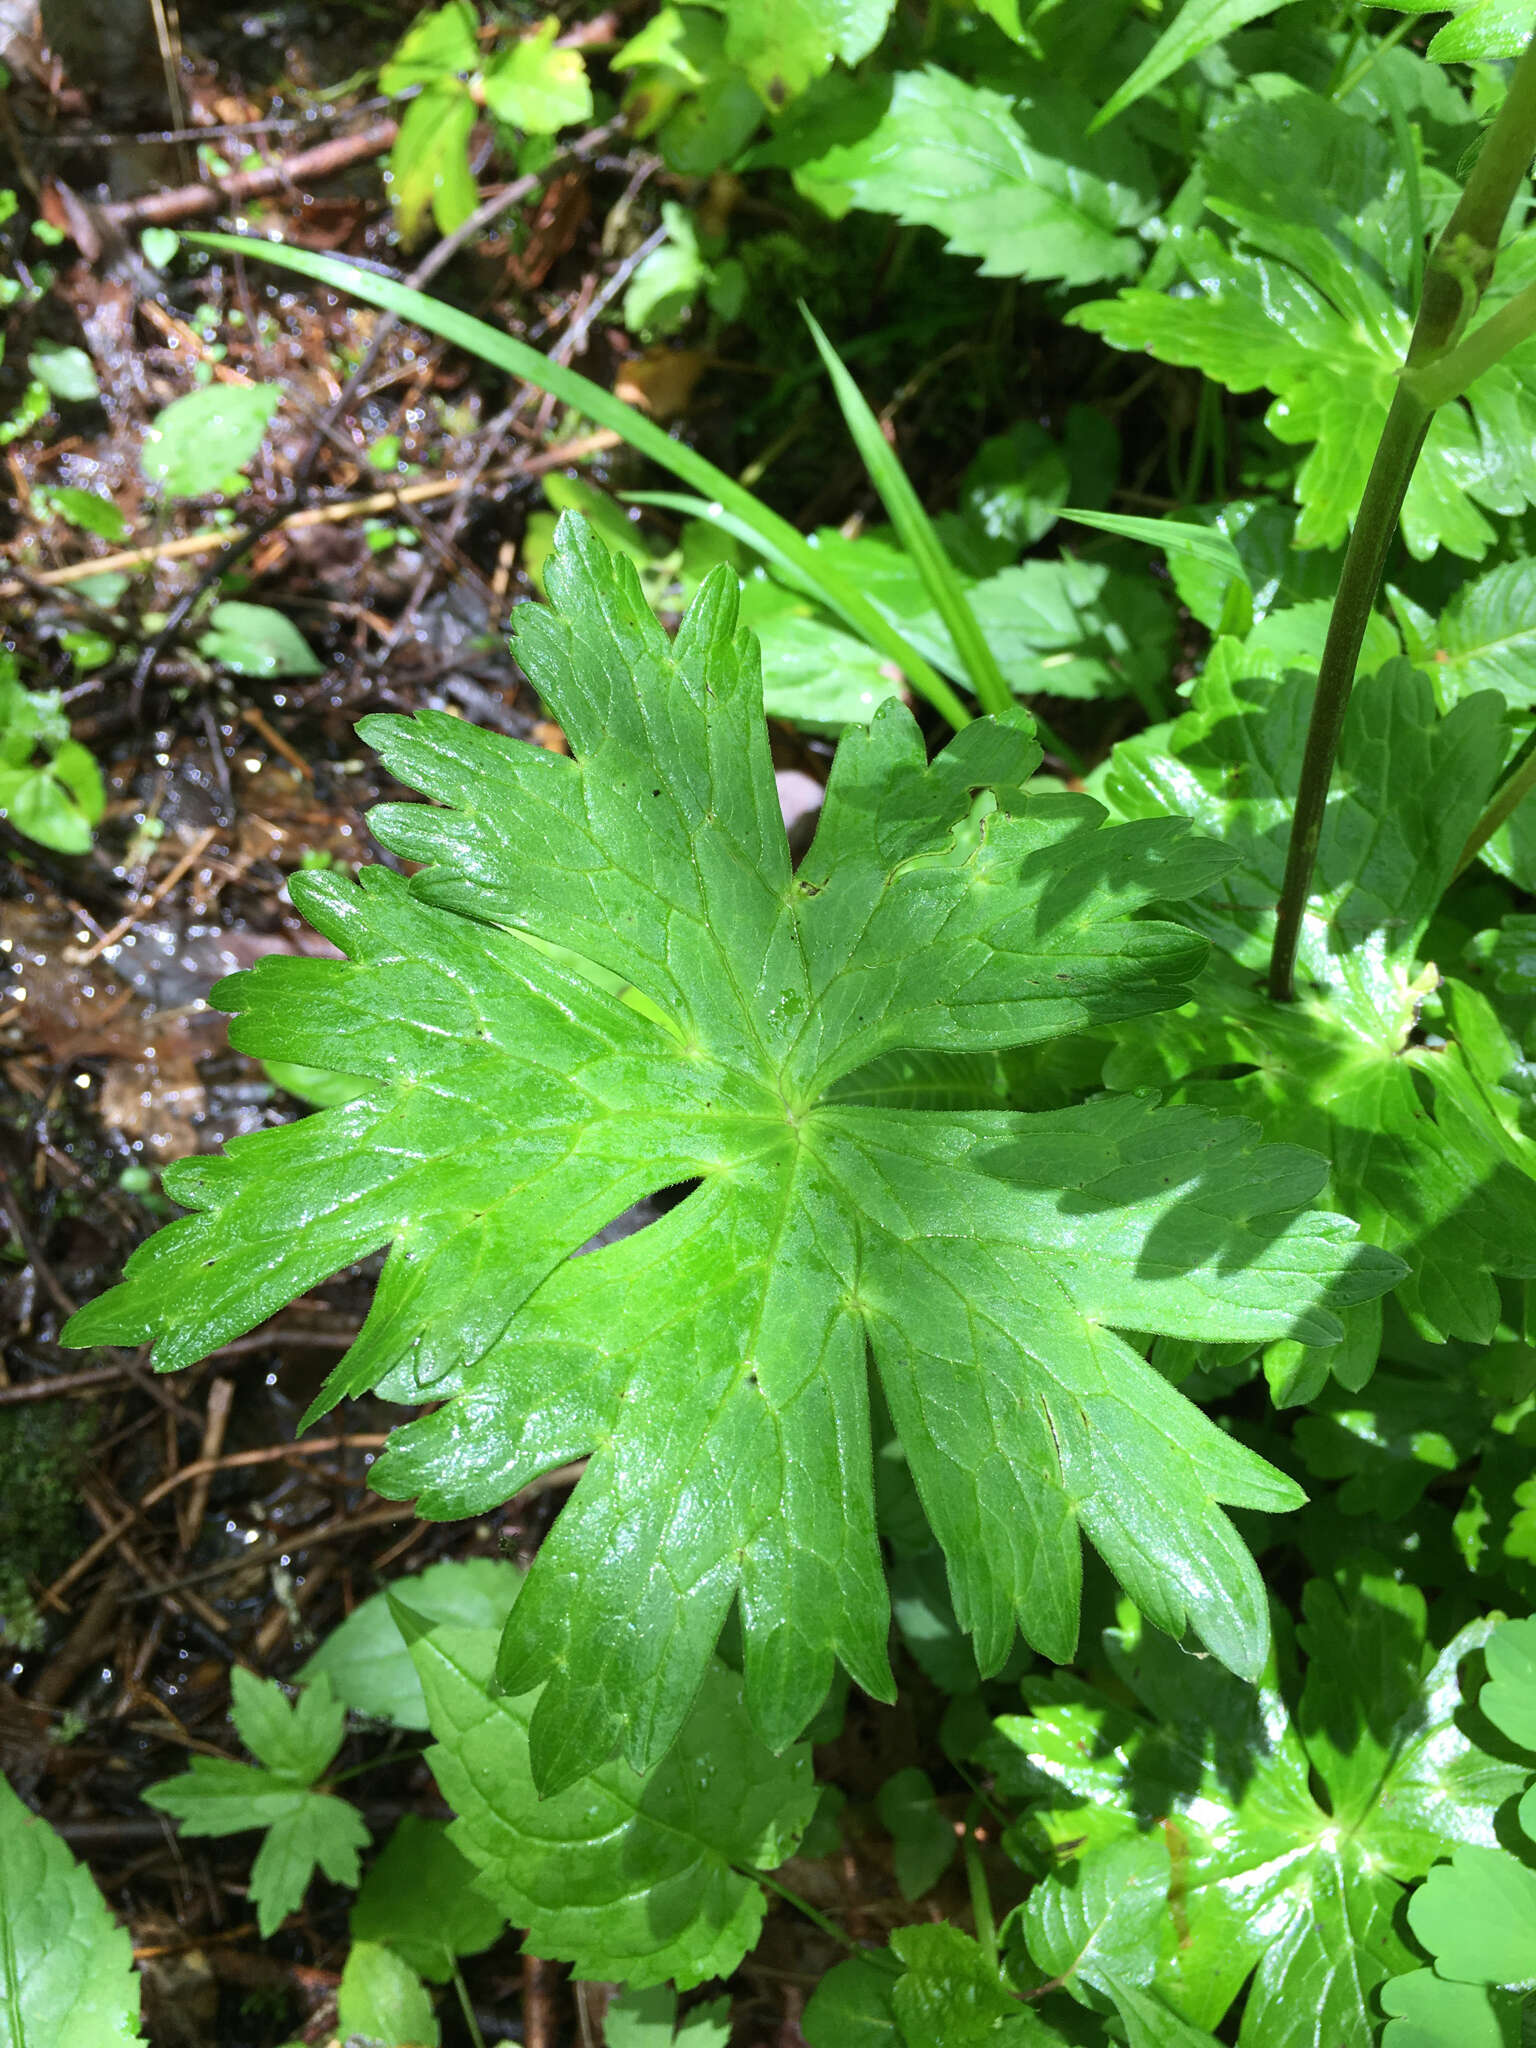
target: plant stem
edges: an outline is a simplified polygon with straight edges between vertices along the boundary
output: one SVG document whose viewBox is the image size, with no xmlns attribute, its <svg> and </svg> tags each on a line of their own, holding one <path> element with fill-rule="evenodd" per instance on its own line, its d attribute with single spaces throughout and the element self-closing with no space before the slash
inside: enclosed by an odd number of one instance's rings
<svg viewBox="0 0 1536 2048">
<path fill-rule="evenodd" d="M 1495 833 L 1507 820 L 1526 795 L 1536 788 L 1536 731 L 1532 731 L 1518 752 L 1510 771 L 1491 799 L 1469 836 L 1454 869 L 1452 879 L 1458 879 Z"/>
<path fill-rule="evenodd" d="M 1269 972 L 1268 991 L 1275 1001 L 1294 1000 L 1296 954 L 1311 888 L 1331 777 L 1361 648 L 1403 501 L 1434 410 L 1406 379 L 1399 383 L 1377 448 L 1343 566 L 1320 668 L 1294 813 Z M 1435 363 L 1455 347 L 1492 274 L 1500 233 L 1519 184 L 1536 152 L 1536 40 L 1534 34 L 1515 70 L 1507 95 L 1458 202 L 1429 259 L 1421 301 L 1404 368 L 1411 372 Z"/>
<path fill-rule="evenodd" d="M 473 2048 L 486 2048 L 483 2034 L 477 2021 L 470 1996 L 457 1959 L 452 1962 L 452 1978 Z"/>
<path fill-rule="evenodd" d="M 1424 402 L 1435 408 L 1461 395 L 1473 381 L 1536 331 L 1536 285 L 1528 285 L 1455 347 L 1421 370 L 1405 370 L 1402 381 Z"/>
<path fill-rule="evenodd" d="M 994 1976 L 1002 1977 L 995 1918 L 985 1873 L 975 1838 L 974 1823 L 982 1803 L 979 1793 L 971 1802 L 966 1813 L 962 1838 L 964 1863 L 978 1942 L 987 1957 Z"/>
<path fill-rule="evenodd" d="M 809 1902 L 764 1871 L 740 1865 L 740 1873 L 759 1883 L 799 1911 L 822 1932 L 852 1953 L 880 1967 L 889 1967 L 894 1974 L 900 1968 L 887 1951 L 869 1949 L 854 1941 L 827 1916 Z"/>
<path fill-rule="evenodd" d="M 1373 462 L 1341 574 L 1321 662 L 1294 811 L 1269 972 L 1269 994 L 1275 1001 L 1293 1001 L 1295 958 L 1312 881 L 1331 777 L 1361 647 L 1409 481 L 1433 413 L 1401 385 L 1394 397 Z"/>
</svg>

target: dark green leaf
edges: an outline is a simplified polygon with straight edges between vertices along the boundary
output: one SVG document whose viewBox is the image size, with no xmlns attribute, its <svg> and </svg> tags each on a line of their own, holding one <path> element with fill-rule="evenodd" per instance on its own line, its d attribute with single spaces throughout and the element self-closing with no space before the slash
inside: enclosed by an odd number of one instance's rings
<svg viewBox="0 0 1536 2048">
<path fill-rule="evenodd" d="M 1089 107 L 1071 88 L 1055 82 L 1019 101 L 935 67 L 896 75 L 884 113 L 862 138 L 835 146 L 795 170 L 796 183 L 834 216 L 857 206 L 938 230 L 953 253 L 981 260 L 981 274 L 1085 284 L 1132 275 L 1140 265 L 1140 248 L 1133 231 L 1152 210 L 1152 177 L 1140 145 L 1116 133 L 1084 139 Z"/>
<path fill-rule="evenodd" d="M 931 1779 L 920 1769 L 911 1768 L 895 1773 L 881 1785 L 876 1801 L 877 1815 L 894 1840 L 893 1865 L 902 1897 L 915 1900 L 931 1890 L 956 1856 L 958 1846 L 955 1828 L 938 1804 Z"/>
<path fill-rule="evenodd" d="M 476 1869 L 449 1840 L 446 1824 L 408 1813 L 402 1817 L 388 1843 L 370 1867 L 350 1914 L 353 1940 L 384 1944 L 398 1955 L 416 1974 L 433 1982 L 448 1982 L 457 1956 L 478 1954 L 498 1939 L 506 1924 L 500 1909 L 476 1886 Z"/>
<path fill-rule="evenodd" d="M 430 1754 L 434 1774 L 458 1816 L 450 1837 L 480 1870 L 480 1886 L 514 1925 L 527 1928 L 530 1952 L 570 1962 L 576 1975 L 647 1985 L 674 1979 L 683 1988 L 732 1970 L 755 1939 L 763 1914 L 762 1890 L 740 1869 L 773 1868 L 790 1854 L 816 1802 L 807 1750 L 773 1758 L 750 1729 L 738 1677 L 714 1663 L 704 1679 L 692 1717 L 669 1755 L 644 1778 L 616 1760 L 547 1799 L 539 1798 L 530 1769 L 528 1727 L 536 1699 L 491 1694 L 497 1640 L 493 1632 L 448 1627 L 414 1636 L 412 1646 L 438 1745 Z"/>
</svg>

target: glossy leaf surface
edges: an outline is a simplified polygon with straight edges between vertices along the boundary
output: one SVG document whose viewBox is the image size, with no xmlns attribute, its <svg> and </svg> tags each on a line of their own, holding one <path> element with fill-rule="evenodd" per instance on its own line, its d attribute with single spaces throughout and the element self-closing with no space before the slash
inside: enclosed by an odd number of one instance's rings
<svg viewBox="0 0 1536 2048">
<path fill-rule="evenodd" d="M 1182 928 L 1129 913 L 1212 880 L 1227 859 L 1171 818 L 1106 831 L 1091 800 L 1024 791 L 1039 756 L 1022 713 L 971 726 L 929 765 L 910 715 L 892 703 L 841 745 L 813 849 L 792 874 L 768 758 L 755 650 L 735 629 L 734 577 L 716 571 L 670 644 L 645 607 L 635 575 L 571 522 L 549 580 L 557 608 L 524 607 L 519 652 L 571 741 L 571 758 L 516 745 L 440 715 L 368 723 L 396 775 L 439 800 L 375 812 L 378 836 L 423 872 L 294 877 L 294 894 L 346 959 L 274 961 L 226 986 L 241 1048 L 368 1078 L 358 1100 L 182 1167 L 169 1184 L 198 1210 L 136 1255 L 128 1281 L 71 1325 L 76 1341 L 159 1341 L 162 1366 L 196 1358 L 340 1267 L 392 1245 L 366 1327 L 327 1390 L 446 1404 L 398 1436 L 372 1480 L 437 1516 L 482 1512 L 551 1466 L 590 1453 L 586 1474 L 542 1548 L 509 1623 L 500 1676 L 514 1693 L 546 1686 L 534 1729 L 535 1770 L 553 1788 L 593 1767 L 620 1734 L 637 1769 L 662 1754 L 683 1722 L 731 1600 L 741 1603 L 751 1711 L 770 1745 L 789 1742 L 821 1704 L 839 1658 L 868 1690 L 886 1695 L 887 1604 L 873 1521 L 865 1373 L 870 1349 L 984 1671 L 1001 1666 L 1016 1631 L 1060 1658 L 1074 1643 L 1081 1530 L 1147 1612 L 1246 1671 L 1261 1666 L 1268 1627 L 1257 1575 L 1217 1501 L 1283 1510 L 1297 1489 L 1186 1403 L 1114 1330 L 1332 1344 L 1350 1304 L 1377 1296 L 1399 1270 L 1336 1217 L 1308 1212 L 1321 1164 L 1290 1146 L 1252 1152 L 1246 1126 L 1126 1097 L 1050 1113 L 944 1115 L 861 1104 L 857 1071 L 893 1049 L 960 1052 L 1027 1043 L 1179 1001 L 1205 949 Z M 571 1256 L 636 1198 L 697 1179 L 699 1188 L 645 1231 L 579 1259 Z"/>
</svg>

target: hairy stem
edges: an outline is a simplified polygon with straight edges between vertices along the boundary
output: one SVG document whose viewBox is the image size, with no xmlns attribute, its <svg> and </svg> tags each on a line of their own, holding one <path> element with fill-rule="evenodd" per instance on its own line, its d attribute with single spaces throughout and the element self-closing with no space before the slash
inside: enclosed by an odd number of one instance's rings
<svg viewBox="0 0 1536 2048">
<path fill-rule="evenodd" d="M 1268 992 L 1277 1002 L 1294 1000 L 1296 954 L 1311 888 L 1331 777 L 1360 651 L 1409 482 L 1435 409 L 1405 376 L 1389 410 L 1348 547 L 1323 652 L 1295 807 L 1269 971 Z M 1516 191 L 1536 151 L 1536 38 L 1535 34 L 1515 70 L 1508 93 L 1468 179 L 1460 201 L 1432 251 L 1404 370 L 1422 371 L 1454 350 L 1492 275 L 1499 236 Z"/>
</svg>

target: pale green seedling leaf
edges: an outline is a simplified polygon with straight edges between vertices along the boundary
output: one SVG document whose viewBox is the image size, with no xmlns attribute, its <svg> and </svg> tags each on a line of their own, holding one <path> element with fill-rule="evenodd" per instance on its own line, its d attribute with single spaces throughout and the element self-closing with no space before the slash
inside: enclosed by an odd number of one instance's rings
<svg viewBox="0 0 1536 2048">
<path fill-rule="evenodd" d="M 351 1710 L 409 1730 L 425 1731 L 429 1724 L 419 1677 L 384 1591 L 366 1598 L 328 1637 L 298 1674 L 301 1683 L 312 1684 L 322 1675 L 328 1677 L 337 1697 Z M 417 1615 L 433 1623 L 501 1630 L 516 1598 L 523 1574 L 513 1563 L 489 1557 L 438 1562 L 414 1577 L 394 1581 L 393 1589 Z"/>
<path fill-rule="evenodd" d="M 975 723 L 931 762 L 912 716 L 893 702 L 841 743 L 813 847 L 793 872 L 771 770 L 755 645 L 737 629 L 734 573 L 712 571 L 674 641 L 655 622 L 634 571 L 569 519 L 548 577 L 554 605 L 519 608 L 518 658 L 569 738 L 569 757 L 523 746 L 440 714 L 364 725 L 395 775 L 438 801 L 375 811 L 375 832 L 419 873 L 295 874 L 292 896 L 346 957 L 271 960 L 225 987 L 240 1049 L 355 1072 L 375 1085 L 355 1102 L 179 1166 L 166 1186 L 196 1211 L 137 1253 L 127 1282 L 71 1324 L 75 1342 L 159 1342 L 164 1366 L 201 1356 L 338 1269 L 391 1245 L 367 1323 L 318 1405 L 380 1385 L 389 1399 L 440 1404 L 394 1439 L 372 1482 L 440 1517 L 488 1512 L 549 1468 L 589 1459 L 512 1609 L 498 1674 L 514 1695 L 544 1686 L 531 1731 L 536 1775 L 551 1790 L 590 1770 L 620 1738 L 637 1770 L 657 1762 L 682 1726 L 731 1602 L 742 1612 L 747 1697 L 762 1737 L 780 1749 L 817 1713 L 840 1661 L 866 1690 L 888 1697 L 888 1608 L 870 1478 L 867 1358 L 874 1363 L 984 1674 L 1005 1663 L 1017 1632 L 1058 1660 L 1072 1652 L 1084 1534 L 1147 1613 L 1248 1673 L 1262 1668 L 1269 1624 L 1258 1572 L 1218 1502 L 1283 1511 L 1299 1490 L 1190 1404 L 1117 1333 L 1126 1328 L 1208 1340 L 1339 1342 L 1340 1312 L 1378 1296 L 1401 1268 L 1311 1208 L 1323 1162 L 1286 1144 L 1254 1151 L 1248 1126 L 1126 1095 L 1045 1113 L 940 1113 L 862 1102 L 857 1074 L 886 1053 L 999 1051 L 1179 1003 L 1206 950 L 1179 926 L 1134 913 L 1212 883 L 1228 857 L 1169 818 L 1106 833 L 1091 799 L 1027 789 L 1041 756 L 1022 713 Z M 699 1188 L 648 1228 L 581 1258 L 572 1255 L 639 1197 L 695 1179 Z"/>
<path fill-rule="evenodd" d="M 39 340 L 27 357 L 28 369 L 54 399 L 67 403 L 86 403 L 100 398 L 100 388 L 92 358 L 81 348 Z"/>
<path fill-rule="evenodd" d="M 593 109 L 592 93 L 581 52 L 554 46 L 561 24 L 550 14 L 534 29 L 497 54 L 484 68 L 483 87 L 486 105 L 498 120 L 531 135 L 553 135 L 563 127 L 590 119 Z"/>
<path fill-rule="evenodd" d="M 393 1950 L 366 1940 L 354 1939 L 337 1992 L 337 2023 L 350 2048 L 437 2048 L 441 2038 L 430 1995 L 420 1978 Z"/>
<path fill-rule="evenodd" d="M 896 74 L 884 112 L 868 133 L 797 166 L 796 184 L 837 216 L 854 207 L 891 214 L 908 225 L 934 227 L 954 254 L 979 259 L 982 275 L 1087 284 L 1130 276 L 1141 266 L 1141 248 L 1134 231 L 1152 210 L 1154 184 L 1141 145 L 1117 132 L 1087 138 L 1090 107 L 1069 85 L 1043 85 L 1033 97 L 1015 99 L 936 67 Z"/>
<path fill-rule="evenodd" d="M 345 1730 L 345 1705 L 333 1697 L 329 1680 L 323 1673 L 299 1691 L 291 1702 L 278 1682 L 261 1678 L 240 1665 L 231 1672 L 231 1716 L 244 1745 L 272 1775 L 308 1787 L 324 1773 L 340 1746 Z"/>
<path fill-rule="evenodd" d="M 816 1804 L 808 1750 L 800 1746 L 774 1758 L 750 1728 L 739 1679 L 717 1663 L 707 1671 L 694 1713 L 670 1754 L 643 1778 L 615 1759 L 546 1800 L 538 1796 L 530 1767 L 528 1729 L 536 1699 L 492 1694 L 497 1639 L 492 1631 L 440 1627 L 421 1634 L 403 1605 L 396 1607 L 420 1673 L 437 1746 L 429 1753 L 434 1774 L 457 1815 L 450 1838 L 480 1870 L 479 1885 L 513 1925 L 526 1929 L 529 1952 L 569 1962 L 576 1975 L 646 1986 L 673 1980 L 682 1988 L 731 1972 L 755 1940 L 765 1911 L 761 1888 L 743 1870 L 772 1869 L 791 1853 Z"/>
<path fill-rule="evenodd" d="M 456 1957 L 476 1954 L 491 1946 L 504 1930 L 505 1920 L 499 1908 L 476 1886 L 477 1870 L 452 1843 L 445 1823 L 406 1813 L 368 1871 L 351 1912 L 350 1923 L 353 1940 L 385 1944 L 419 1976 L 437 1983 L 449 1981 Z M 420 1582 L 406 1582 L 409 1591 Z"/>
<path fill-rule="evenodd" d="M 46 1821 L 31 1813 L 4 1778 L 0 1778 L 0 2048 L 135 2048 L 143 2040 L 138 2027 L 139 1993 L 129 1933 L 115 1922 L 90 1875 Z"/>
<path fill-rule="evenodd" d="M 765 103 L 777 110 L 828 70 L 836 57 L 853 66 L 870 53 L 880 40 L 892 12 L 893 0 L 759 0 L 759 4 L 745 5 L 739 0 L 702 0 L 726 16 L 725 54 L 743 69 Z"/>
<path fill-rule="evenodd" d="M 199 651 L 208 659 L 238 675 L 260 679 L 320 674 L 321 665 L 300 633 L 284 615 L 271 607 L 227 600 L 213 608 L 207 629 L 198 640 Z"/>
<path fill-rule="evenodd" d="M 139 240 L 144 259 L 154 269 L 163 271 L 169 267 L 180 249 L 180 237 L 174 229 L 161 226 L 150 226 L 141 231 Z"/>
<path fill-rule="evenodd" d="M 194 498 L 220 491 L 232 473 L 241 470 L 257 453 L 282 397 L 280 387 L 267 385 L 231 386 L 213 384 L 179 398 L 161 412 L 147 432 L 140 463 L 147 480 L 169 498 Z"/>
</svg>

